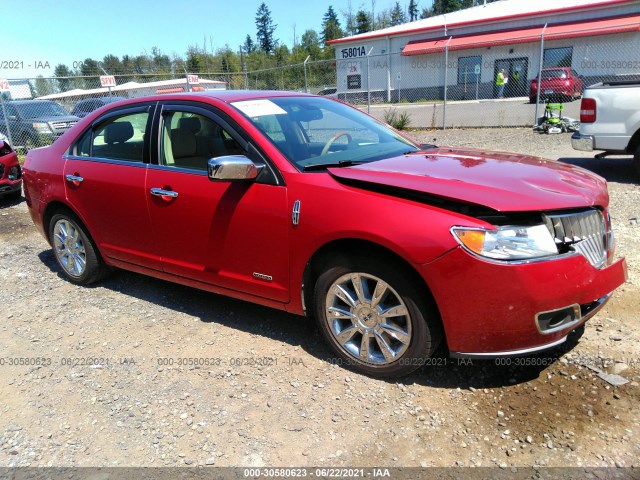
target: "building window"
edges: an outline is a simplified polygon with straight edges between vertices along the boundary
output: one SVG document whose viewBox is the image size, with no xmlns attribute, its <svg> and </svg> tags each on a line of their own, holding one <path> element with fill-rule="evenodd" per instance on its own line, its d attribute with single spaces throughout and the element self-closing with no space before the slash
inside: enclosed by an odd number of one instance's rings
<svg viewBox="0 0 640 480">
<path fill-rule="evenodd" d="M 472 56 L 470 57 L 460 57 L 458 60 L 458 84 L 475 84 L 480 82 L 482 56 Z"/>
<path fill-rule="evenodd" d="M 572 63 L 572 59 L 573 47 L 563 47 L 561 48 L 550 48 L 544 50 L 543 64 L 543 68 L 571 67 Z"/>
</svg>

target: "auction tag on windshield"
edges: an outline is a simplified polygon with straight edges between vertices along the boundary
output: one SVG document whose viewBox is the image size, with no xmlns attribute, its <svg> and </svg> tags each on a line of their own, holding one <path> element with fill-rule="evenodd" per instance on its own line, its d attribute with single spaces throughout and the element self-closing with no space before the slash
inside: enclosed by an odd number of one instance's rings
<svg viewBox="0 0 640 480">
<path fill-rule="evenodd" d="M 258 117 L 272 115 L 286 114 L 286 111 L 271 101 L 266 99 L 262 99 L 258 100 L 254 100 L 233 102 L 231 104 L 246 115 L 250 117 Z"/>
</svg>

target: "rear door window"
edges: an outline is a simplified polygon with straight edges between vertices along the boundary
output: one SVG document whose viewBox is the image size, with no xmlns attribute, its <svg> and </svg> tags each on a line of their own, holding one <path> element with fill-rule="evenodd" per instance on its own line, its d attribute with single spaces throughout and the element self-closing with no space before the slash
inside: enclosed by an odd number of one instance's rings
<svg viewBox="0 0 640 480">
<path fill-rule="evenodd" d="M 76 145 L 76 155 L 80 156 L 141 163 L 145 161 L 145 142 L 147 138 L 146 134 L 150 118 L 149 110 L 145 109 L 144 111 L 122 113 L 121 115 L 112 115 L 103 121 L 98 122 L 82 136 Z"/>
</svg>

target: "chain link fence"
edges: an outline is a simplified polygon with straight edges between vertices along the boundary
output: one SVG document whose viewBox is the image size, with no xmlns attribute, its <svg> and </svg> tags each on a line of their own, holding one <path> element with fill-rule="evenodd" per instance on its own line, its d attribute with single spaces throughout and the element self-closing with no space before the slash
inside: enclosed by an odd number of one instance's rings
<svg viewBox="0 0 640 480">
<path fill-rule="evenodd" d="M 578 119 L 581 94 L 587 86 L 600 82 L 640 80 L 640 24 L 617 21 L 615 35 L 608 29 L 573 30 L 569 27 L 538 28 L 489 37 L 485 34 L 403 43 L 392 53 L 375 46 L 338 48 L 336 60 L 312 61 L 277 68 L 237 72 L 191 72 L 198 76 L 198 84 L 190 84 L 186 75 L 144 74 L 116 75 L 112 87 L 103 87 L 99 76 L 82 77 L 9 79 L 0 95 L 0 132 L 16 147 L 28 148 L 49 144 L 85 115 L 111 101 L 154 94 L 229 89 L 284 90 L 306 92 L 334 97 L 358 107 L 387 122 L 392 118 L 404 118 L 404 127 L 423 129 L 534 126 L 545 111 L 545 102 L 559 102 L 558 111 L 563 116 Z"/>
</svg>

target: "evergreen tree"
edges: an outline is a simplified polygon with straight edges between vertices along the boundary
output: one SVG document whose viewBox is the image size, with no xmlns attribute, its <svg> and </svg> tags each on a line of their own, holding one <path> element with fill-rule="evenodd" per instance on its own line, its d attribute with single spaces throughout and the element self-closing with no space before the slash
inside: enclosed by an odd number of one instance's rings
<svg viewBox="0 0 640 480">
<path fill-rule="evenodd" d="M 58 78 L 57 80 L 58 86 L 61 92 L 65 92 L 71 89 L 71 84 L 70 79 L 66 78 L 60 78 L 61 77 L 68 77 L 72 75 L 72 71 L 64 64 L 58 64 L 54 69 L 54 76 Z"/>
<path fill-rule="evenodd" d="M 260 49 L 267 54 L 271 54 L 274 53 L 277 47 L 277 40 L 274 39 L 273 35 L 277 26 L 273 24 L 270 11 L 266 4 L 263 2 L 258 9 L 255 20 L 256 22 L 257 34 L 256 36 L 258 45 Z"/>
<path fill-rule="evenodd" d="M 256 48 L 255 44 L 253 40 L 249 34 L 247 34 L 245 41 L 241 48 L 244 53 L 249 54 L 253 53 L 254 52 Z"/>
<path fill-rule="evenodd" d="M 355 19 L 356 29 L 356 34 L 366 33 L 372 30 L 372 22 L 370 14 L 363 10 L 359 10 L 356 15 L 356 21 Z"/>
<path fill-rule="evenodd" d="M 398 1 L 397 0 L 394 6 L 391 11 L 390 18 L 390 26 L 394 26 L 406 23 L 406 16 L 403 10 Z"/>
<path fill-rule="evenodd" d="M 410 0 L 408 8 L 409 21 L 412 22 L 417 20 L 418 18 L 418 10 L 417 1 L 415 0 Z"/>
<path fill-rule="evenodd" d="M 119 57 L 111 54 L 107 54 L 109 55 L 105 55 L 102 61 L 102 67 L 107 73 L 111 75 L 115 75 L 121 72 L 122 66 Z"/>
<path fill-rule="evenodd" d="M 323 18 L 322 27 L 321 37 L 323 45 L 326 47 L 328 42 L 345 36 L 342 30 L 336 13 L 331 5 L 328 8 L 328 9 Z"/>
<path fill-rule="evenodd" d="M 434 0 L 431 11 L 432 11 L 432 15 L 439 15 L 448 13 L 471 7 L 474 3 L 473 0 Z"/>
</svg>

